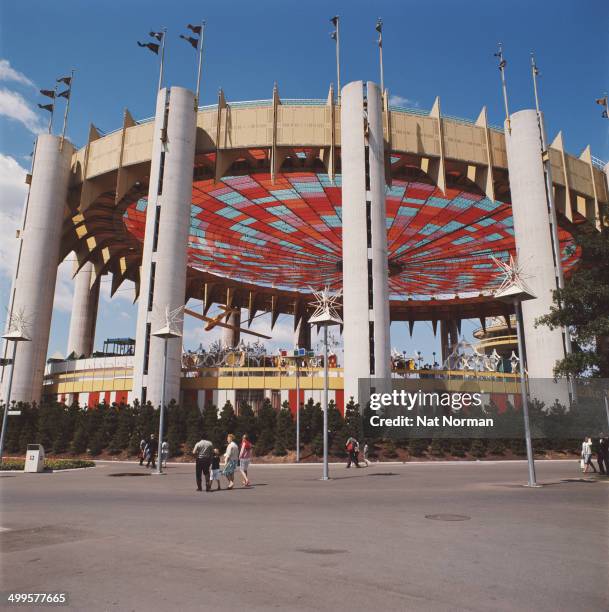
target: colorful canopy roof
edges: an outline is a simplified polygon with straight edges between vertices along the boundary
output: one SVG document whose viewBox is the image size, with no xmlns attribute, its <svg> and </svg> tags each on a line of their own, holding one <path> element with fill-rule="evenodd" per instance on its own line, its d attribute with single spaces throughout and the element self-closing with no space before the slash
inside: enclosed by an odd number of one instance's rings
<svg viewBox="0 0 609 612">
<path fill-rule="evenodd" d="M 272 183 L 269 173 L 229 176 L 216 183 L 212 180 L 196 181 L 193 186 L 188 266 L 238 281 L 293 290 L 305 290 L 326 285 L 338 287 L 341 282 L 341 176 L 331 180 L 327 174 L 308 172 L 281 173 Z M 422 298 L 448 298 L 489 293 L 499 286 L 500 280 L 490 254 L 505 260 L 515 248 L 513 222 L 510 204 L 491 200 L 481 195 L 449 187 L 445 194 L 431 184 L 394 179 L 386 198 L 391 299 Z M 147 199 L 142 199 L 127 208 L 124 221 L 129 232 L 143 240 Z M 560 239 L 564 266 L 567 272 L 577 262 L 578 254 L 569 233 L 561 228 Z"/>
</svg>

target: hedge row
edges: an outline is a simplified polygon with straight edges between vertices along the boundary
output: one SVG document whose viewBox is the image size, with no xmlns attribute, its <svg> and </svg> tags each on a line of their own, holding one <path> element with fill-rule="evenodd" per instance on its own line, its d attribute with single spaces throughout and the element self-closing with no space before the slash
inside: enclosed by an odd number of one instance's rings
<svg viewBox="0 0 609 612">
<path fill-rule="evenodd" d="M 44 465 L 45 469 L 56 471 L 70 469 L 94 467 L 96 465 L 93 461 L 77 459 L 45 459 Z M 25 460 L 19 459 L 11 459 L 0 463 L 0 471 L 23 471 L 25 464 Z"/>
</svg>

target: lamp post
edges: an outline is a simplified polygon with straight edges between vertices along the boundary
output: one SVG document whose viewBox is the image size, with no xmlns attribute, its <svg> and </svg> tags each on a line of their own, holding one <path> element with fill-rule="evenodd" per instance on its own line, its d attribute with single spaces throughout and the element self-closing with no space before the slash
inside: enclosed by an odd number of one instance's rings
<svg viewBox="0 0 609 612">
<path fill-rule="evenodd" d="M 328 388 L 329 384 L 328 369 L 328 326 L 333 325 L 342 325 L 342 320 L 336 311 L 341 292 L 332 295 L 327 285 L 322 291 L 313 291 L 315 299 L 311 304 L 315 307 L 315 311 L 309 320 L 309 324 L 323 327 L 324 382 L 323 405 L 323 468 L 321 480 L 325 481 L 329 480 L 328 460 Z"/>
<path fill-rule="evenodd" d="M 18 342 L 27 341 L 31 340 L 25 333 L 23 329 L 19 327 L 9 332 L 2 336 L 7 342 L 13 342 L 13 348 L 11 362 L 11 369 L 7 389 L 7 393 L 3 415 L 2 424 L 2 428 L 0 436 L 0 463 L 2 463 L 2 459 L 8 422 L 8 414 L 10 407 L 10 402 L 14 369 L 17 345 Z"/>
<path fill-rule="evenodd" d="M 182 337 L 181 333 L 172 327 L 172 323 L 175 322 L 175 318 L 184 308 L 179 308 L 171 312 L 166 308 L 166 325 L 162 328 L 152 333 L 153 336 L 164 339 L 163 376 L 161 390 L 161 402 L 159 424 L 159 433 L 157 458 L 158 460 L 156 474 L 160 475 L 163 474 L 162 465 L 162 447 L 164 432 L 164 425 L 166 384 L 167 364 L 167 358 L 168 340 Z"/>
<path fill-rule="evenodd" d="M 528 487 L 537 487 L 533 452 L 531 436 L 528 399 L 526 386 L 524 348 L 523 339 L 521 308 L 522 301 L 535 299 L 535 295 L 531 293 L 524 282 L 522 268 L 517 259 L 510 255 L 509 263 L 493 258 L 503 274 L 503 282 L 495 294 L 496 299 L 513 304 L 515 311 L 519 357 L 519 369 L 521 394 L 523 413 L 528 470 Z"/>
</svg>

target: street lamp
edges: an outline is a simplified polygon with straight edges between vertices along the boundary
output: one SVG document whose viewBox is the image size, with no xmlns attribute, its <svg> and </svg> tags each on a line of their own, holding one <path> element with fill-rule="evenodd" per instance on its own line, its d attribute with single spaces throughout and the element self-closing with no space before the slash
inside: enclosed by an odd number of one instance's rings
<svg viewBox="0 0 609 612">
<path fill-rule="evenodd" d="M 7 342 L 13 342 L 13 348 L 11 362 L 11 367 L 7 390 L 7 393 L 2 423 L 2 428 L 0 436 L 0 464 L 2 461 L 3 452 L 8 421 L 8 414 L 10 407 L 10 401 L 16 353 L 17 346 L 18 342 L 27 341 L 31 340 L 25 333 L 22 327 L 18 327 L 2 336 Z"/>
<path fill-rule="evenodd" d="M 493 258 L 503 275 L 503 282 L 495 293 L 495 298 L 501 301 L 510 303 L 514 306 L 516 323 L 519 358 L 520 383 L 524 422 L 528 469 L 528 487 L 537 487 L 533 451 L 531 437 L 528 400 L 526 388 L 525 367 L 521 307 L 523 301 L 537 298 L 528 288 L 524 282 L 522 266 L 511 254 L 509 263 Z"/>
<path fill-rule="evenodd" d="M 312 325 L 323 327 L 324 371 L 323 418 L 323 467 L 322 480 L 329 480 L 328 467 L 328 386 L 329 382 L 328 373 L 328 326 L 333 325 L 341 325 L 343 322 L 336 310 L 342 292 L 338 292 L 334 294 L 330 294 L 330 289 L 326 286 L 322 291 L 313 291 L 315 299 L 311 304 L 315 306 L 315 310 L 308 322 Z"/>
<path fill-rule="evenodd" d="M 180 331 L 171 326 L 177 321 L 177 317 L 183 309 L 183 306 L 170 312 L 167 306 L 165 315 L 166 323 L 164 327 L 152 333 L 153 336 L 164 339 L 163 375 L 161 391 L 161 401 L 159 425 L 159 431 L 157 461 L 158 459 L 156 474 L 160 475 L 163 474 L 162 467 L 162 447 L 164 432 L 164 424 L 166 384 L 167 364 L 167 358 L 168 340 L 182 337 Z"/>
</svg>

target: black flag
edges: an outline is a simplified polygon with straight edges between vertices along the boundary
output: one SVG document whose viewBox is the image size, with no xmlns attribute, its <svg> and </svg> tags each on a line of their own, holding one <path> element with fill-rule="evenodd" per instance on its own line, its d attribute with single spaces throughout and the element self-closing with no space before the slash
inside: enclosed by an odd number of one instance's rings
<svg viewBox="0 0 609 612">
<path fill-rule="evenodd" d="M 608 97 L 606 95 L 605 97 L 597 99 L 596 100 L 596 104 L 603 106 L 607 106 L 608 101 Z"/>
<path fill-rule="evenodd" d="M 54 107 L 54 106 L 55 105 L 51 104 L 46 105 L 38 104 L 38 107 L 44 110 L 46 110 L 52 113 L 53 113 Z"/>
<path fill-rule="evenodd" d="M 163 36 L 163 32 L 151 32 L 153 31 L 149 32 L 149 36 L 150 36 L 157 39 L 158 41 L 162 41 Z"/>
<path fill-rule="evenodd" d="M 41 89 L 40 92 L 41 94 L 50 98 L 54 99 L 56 94 L 54 90 L 47 90 Z"/>
<path fill-rule="evenodd" d="M 158 55 L 159 49 L 159 45 L 155 43 L 142 43 L 139 41 L 137 41 L 138 46 L 142 47 L 146 47 L 154 53 Z"/>
<path fill-rule="evenodd" d="M 202 28 L 200 25 L 196 25 L 188 24 L 187 28 L 191 30 L 194 33 L 200 35 L 202 30 Z"/>
<path fill-rule="evenodd" d="M 199 39 L 193 37 L 189 37 L 182 35 L 180 35 L 180 37 L 190 43 L 193 48 L 197 49 L 199 41 Z"/>
<path fill-rule="evenodd" d="M 64 91 L 57 94 L 57 97 L 62 97 L 68 99 L 70 98 L 71 89 L 68 89 Z"/>
<path fill-rule="evenodd" d="M 339 16 L 334 16 L 334 17 L 330 19 L 331 23 L 336 27 L 338 23 L 339 20 Z"/>
<path fill-rule="evenodd" d="M 70 76 L 64 76 L 66 77 L 61 77 L 56 80 L 56 82 L 60 82 L 65 84 L 65 85 L 69 86 L 71 85 L 72 77 Z"/>
</svg>

